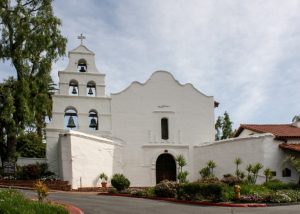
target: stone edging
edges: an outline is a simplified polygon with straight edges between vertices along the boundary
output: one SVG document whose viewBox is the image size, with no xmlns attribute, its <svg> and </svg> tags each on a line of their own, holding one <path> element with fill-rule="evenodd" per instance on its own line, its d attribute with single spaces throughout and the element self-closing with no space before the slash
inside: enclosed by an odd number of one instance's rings
<svg viewBox="0 0 300 214">
<path fill-rule="evenodd" d="M 98 195 L 109 196 L 118 196 L 125 197 L 140 198 L 153 200 L 157 200 L 171 202 L 179 203 L 184 204 L 189 204 L 203 206 L 211 206 L 230 207 L 267 207 L 267 204 L 263 203 L 245 203 L 241 204 L 227 203 L 222 202 L 218 203 L 212 202 L 192 201 L 187 201 L 179 200 L 171 198 L 167 198 L 151 197 L 145 197 L 133 196 L 126 194 L 118 194 L 102 193 L 98 193 Z"/>
</svg>

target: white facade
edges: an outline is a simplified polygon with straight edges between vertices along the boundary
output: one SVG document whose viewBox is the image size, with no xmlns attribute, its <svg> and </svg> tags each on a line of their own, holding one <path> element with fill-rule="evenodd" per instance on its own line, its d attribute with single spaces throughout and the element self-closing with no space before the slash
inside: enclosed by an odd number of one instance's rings
<svg viewBox="0 0 300 214">
<path fill-rule="evenodd" d="M 213 96 L 207 96 L 200 92 L 190 84 L 180 84 L 168 71 L 155 71 L 145 83 L 134 82 L 126 89 L 109 97 L 105 95 L 105 75 L 99 72 L 95 65 L 95 55 L 82 44 L 69 53 L 69 64 L 64 71 L 59 71 L 59 90 L 53 97 L 53 117 L 51 123 L 47 127 L 47 160 L 50 169 L 60 176 L 64 180 L 69 181 L 73 188 L 99 186 L 99 174 L 103 172 L 110 177 L 115 173 L 123 173 L 131 182 L 131 186 L 153 186 L 160 178 L 171 175 L 175 169 L 175 177 L 177 169 L 174 159 L 176 155 L 182 154 L 188 163 L 185 168 L 189 173 L 188 179 L 192 181 L 199 178 L 199 170 L 204 167 L 208 160 L 213 160 L 217 163 L 216 174 L 221 177 L 224 173 L 232 173 L 234 167 L 233 160 L 239 155 L 245 163 L 262 162 L 266 167 L 277 168 L 281 167 L 279 163 L 283 158 L 284 154 L 282 154 L 272 136 L 254 136 L 219 142 L 213 142 L 215 134 L 214 123 L 214 108 L 215 102 Z M 160 158 L 168 159 L 174 170 L 162 174 L 161 167 L 167 167 L 159 164 Z M 97 114 L 97 128 L 90 129 L 92 111 Z M 66 127 L 72 116 L 75 126 L 71 131 Z"/>
</svg>

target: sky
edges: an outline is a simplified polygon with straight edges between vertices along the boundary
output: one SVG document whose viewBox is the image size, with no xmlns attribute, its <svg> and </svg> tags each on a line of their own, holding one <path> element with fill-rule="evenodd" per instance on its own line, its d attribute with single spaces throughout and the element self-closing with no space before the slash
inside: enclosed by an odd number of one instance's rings
<svg viewBox="0 0 300 214">
<path fill-rule="evenodd" d="M 227 111 L 234 123 L 235 129 L 239 124 L 252 123 L 258 124 L 281 123 L 290 123 L 294 115 L 300 114 L 300 1 L 296 0 L 283 1 L 279 0 L 249 0 L 245 1 L 233 0 L 101 0 L 56 0 L 53 4 L 54 12 L 62 21 L 61 33 L 68 39 L 67 50 L 72 50 L 81 43 L 77 38 L 81 32 L 86 38 L 83 44 L 96 54 L 96 65 L 101 72 L 106 74 L 107 94 L 118 92 L 124 89 L 133 81 L 145 82 L 155 70 L 165 70 L 171 72 L 181 84 L 191 83 L 199 90 L 207 95 L 211 95 L 221 104 L 215 111 L 215 117 Z M 52 78 L 58 83 L 58 70 L 64 70 L 68 62 L 67 57 L 63 57 L 53 64 Z M 0 62 L 0 81 L 15 73 L 9 63 Z"/>
</svg>

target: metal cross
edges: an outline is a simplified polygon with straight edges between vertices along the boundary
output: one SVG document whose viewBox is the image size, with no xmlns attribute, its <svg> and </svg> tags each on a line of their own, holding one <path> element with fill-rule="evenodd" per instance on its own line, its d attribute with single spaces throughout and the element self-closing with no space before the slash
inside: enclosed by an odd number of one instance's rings
<svg viewBox="0 0 300 214">
<path fill-rule="evenodd" d="M 83 33 L 81 33 L 79 37 L 78 35 L 78 39 L 82 40 L 81 41 L 81 46 L 83 44 L 83 40 L 87 38 L 81 34 Z"/>
</svg>

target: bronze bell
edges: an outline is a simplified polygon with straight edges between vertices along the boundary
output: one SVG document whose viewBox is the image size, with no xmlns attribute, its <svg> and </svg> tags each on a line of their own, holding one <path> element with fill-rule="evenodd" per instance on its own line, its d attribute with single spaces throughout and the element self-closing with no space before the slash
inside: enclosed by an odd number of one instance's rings
<svg viewBox="0 0 300 214">
<path fill-rule="evenodd" d="M 92 118 L 89 126 L 91 128 L 97 128 L 97 123 L 95 118 Z"/>
<path fill-rule="evenodd" d="M 81 66 L 79 71 L 81 72 L 85 72 L 86 71 L 85 66 Z"/>
<path fill-rule="evenodd" d="M 88 94 L 91 95 L 93 95 L 93 92 L 91 87 L 90 86 Z"/>
<path fill-rule="evenodd" d="M 77 92 L 75 86 L 73 86 L 72 94 L 77 94 Z"/>
<path fill-rule="evenodd" d="M 76 126 L 74 122 L 74 120 L 72 116 L 70 116 L 68 122 L 67 127 L 72 129 L 73 128 L 77 127 Z"/>
</svg>

